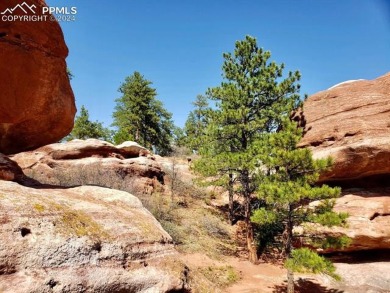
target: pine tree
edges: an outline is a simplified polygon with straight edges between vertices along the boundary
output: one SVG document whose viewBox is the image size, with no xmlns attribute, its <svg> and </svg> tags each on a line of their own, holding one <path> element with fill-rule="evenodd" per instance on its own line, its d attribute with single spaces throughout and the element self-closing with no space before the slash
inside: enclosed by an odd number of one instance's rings
<svg viewBox="0 0 390 293">
<path fill-rule="evenodd" d="M 195 108 L 194 110 L 190 112 L 186 121 L 184 129 L 185 135 L 186 136 L 185 141 L 186 146 L 192 150 L 197 151 L 202 143 L 201 139 L 207 126 L 207 113 L 210 109 L 208 103 L 208 101 L 206 97 L 202 95 L 197 95 L 195 102 L 192 103 Z"/>
<path fill-rule="evenodd" d="M 257 193 L 258 198 L 267 205 L 254 211 L 251 221 L 263 225 L 278 225 L 283 227 L 282 239 L 284 254 L 287 260 L 286 265 L 288 272 L 288 293 L 294 292 L 294 286 L 293 271 L 302 272 L 325 273 L 335 276 L 333 264 L 308 248 L 294 249 L 293 244 L 298 236 L 293 233 L 293 228 L 307 222 L 313 222 L 328 226 L 344 225 L 347 214 L 332 212 L 333 203 L 330 199 L 337 197 L 340 193 L 340 188 L 332 188 L 326 185 L 315 186 L 321 172 L 327 169 L 331 164 L 331 159 L 313 160 L 310 149 L 297 148 L 297 144 L 301 138 L 302 132 L 295 124 L 286 118 L 277 132 L 266 135 L 257 147 L 262 150 L 259 157 L 263 171 Z M 316 207 L 312 207 L 308 204 L 320 200 L 325 200 Z M 317 240 L 317 245 L 321 242 L 325 243 L 329 239 Z M 346 245 L 345 238 L 342 242 Z"/>
<path fill-rule="evenodd" d="M 264 134 L 275 130 L 278 126 L 281 115 L 286 115 L 293 105 L 299 102 L 299 86 L 297 82 L 300 78 L 299 72 L 290 72 L 286 78 L 282 79 L 284 66 L 269 61 L 271 54 L 258 47 L 255 38 L 248 36 L 244 40 L 236 42 L 234 53 L 224 53 L 223 76 L 224 80 L 219 87 L 209 89 L 207 94 L 215 103 L 216 109 L 209 112 L 209 123 L 205 133 L 207 141 L 200 150 L 201 158 L 194 167 L 204 175 L 220 175 L 227 183 L 232 176 L 239 187 L 238 191 L 244 201 L 247 245 L 249 252 L 249 260 L 257 263 L 257 249 L 254 238 L 251 220 L 251 201 L 253 193 L 257 190 L 257 175 L 259 168 L 259 161 L 257 157 L 259 151 L 257 142 L 262 139 Z"/>
<path fill-rule="evenodd" d="M 169 153 L 171 149 L 171 143 L 173 127 L 172 116 L 164 107 L 161 101 L 156 99 L 157 94 L 155 89 L 151 87 L 152 83 L 144 78 L 139 72 L 134 72 L 132 75 L 126 78 L 124 83 L 120 86 L 119 91 L 122 95 L 120 98 L 116 99 L 116 106 L 113 114 L 114 122 L 112 125 L 117 127 L 117 131 L 114 136 L 115 142 L 119 144 L 127 140 L 133 140 L 148 148 L 154 148 L 159 153 L 163 155 Z"/>
<path fill-rule="evenodd" d="M 96 121 L 94 122 L 89 120 L 89 114 L 87 109 L 83 106 L 81 106 L 80 113 L 75 120 L 74 127 L 72 131 L 65 139 L 69 141 L 73 139 L 83 139 L 94 138 L 109 141 L 111 140 L 111 133 L 109 129 L 104 127 L 101 122 Z"/>
<path fill-rule="evenodd" d="M 173 142 L 174 146 L 178 147 L 182 147 L 185 146 L 185 141 L 186 137 L 183 129 L 177 126 L 174 126 L 172 133 L 173 135 Z"/>
</svg>

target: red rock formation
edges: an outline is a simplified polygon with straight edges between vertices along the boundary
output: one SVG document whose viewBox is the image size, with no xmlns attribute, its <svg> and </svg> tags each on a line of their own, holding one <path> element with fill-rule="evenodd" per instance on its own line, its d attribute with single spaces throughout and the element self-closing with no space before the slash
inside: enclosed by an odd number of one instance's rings
<svg viewBox="0 0 390 293">
<path fill-rule="evenodd" d="M 152 215 L 144 208 L 138 198 L 126 192 L 93 186 L 84 186 L 67 189 L 37 189 L 21 186 L 14 182 L 0 181 L 1 194 L 0 199 L 0 291 L 6 293 L 29 292 L 62 292 L 66 293 L 81 292 L 186 292 L 186 269 L 179 260 L 171 238 Z"/>
<path fill-rule="evenodd" d="M 50 21 L 33 22 L 25 21 L 2 21 L 0 23 L 0 151 L 7 154 L 35 148 L 50 143 L 58 141 L 71 131 L 76 110 L 73 93 L 67 75 L 65 58 L 69 55 L 59 23 Z M 0 12 L 13 7 L 21 1 L 1 0 L 0 5 Z M 36 15 L 40 14 L 44 1 L 31 0 L 27 3 L 36 5 Z M 13 13 L 22 13 L 19 9 Z"/>
<path fill-rule="evenodd" d="M 187 292 L 187 269 L 179 259 L 171 238 L 149 211 L 145 209 L 139 199 L 127 192 L 94 186 L 84 186 L 69 188 L 44 186 L 25 177 L 19 165 L 0 153 L 0 291 L 5 293 L 24 292 L 48 292 L 52 290 L 71 293 L 76 291 L 95 292 Z M 147 175 L 162 175 L 162 171 L 150 157 L 137 157 L 149 151 L 134 143 L 127 143 L 125 147 L 118 148 L 106 142 L 91 139 L 86 141 L 76 140 L 68 143 L 48 145 L 33 152 L 20 153 L 16 155 L 25 170 L 45 182 L 63 185 L 81 184 L 83 180 L 92 180 L 86 184 L 110 183 L 110 177 L 119 174 L 117 183 L 128 184 L 127 176 L 143 187 L 147 180 L 151 180 Z M 32 185 L 26 187 L 10 180 Z"/>
<path fill-rule="evenodd" d="M 334 211 L 348 213 L 347 224 L 345 227 L 317 227 L 316 229 L 317 233 L 312 233 L 324 236 L 329 236 L 333 237 L 348 236 L 352 242 L 348 247 L 341 249 L 342 251 L 354 251 L 378 249 L 390 249 L 390 188 L 377 188 L 375 189 L 352 189 L 343 191 L 343 196 L 336 200 Z M 340 249 L 329 249 L 324 252 L 330 252 L 340 250 Z M 311 225 L 312 228 L 317 225 Z"/>
<path fill-rule="evenodd" d="M 331 170 L 320 177 L 321 182 L 333 182 L 337 185 L 350 188 L 343 190 L 343 196 L 336 200 L 335 211 L 346 212 L 350 215 L 347 227 L 318 228 L 317 232 L 322 235 L 335 236 L 346 235 L 352 239 L 351 245 L 341 251 L 353 251 L 379 249 L 390 249 L 390 193 L 389 189 L 390 183 L 390 73 L 370 81 L 364 80 L 345 82 L 311 96 L 304 104 L 302 113 L 293 118 L 300 121 L 301 126 L 305 126 L 305 133 L 300 145 L 311 149 L 315 158 L 333 157 L 334 163 Z"/>
<path fill-rule="evenodd" d="M 29 152 L 23 152 L 12 156 L 12 159 L 17 162 L 27 176 L 34 179 L 43 184 L 47 184 L 63 186 L 87 185 L 95 185 L 124 190 L 136 194 L 149 194 L 159 188 L 163 179 L 164 173 L 159 163 L 155 161 L 153 157 L 139 156 L 149 153 L 149 151 L 136 143 L 128 142 L 117 147 L 109 143 L 95 139 L 90 139 L 86 140 L 75 140 L 65 143 L 60 143 L 48 145 Z"/>
<path fill-rule="evenodd" d="M 365 80 L 353 81 L 340 84 L 329 89 L 310 96 L 304 104 L 303 114 L 305 122 L 305 128 L 306 132 L 300 144 L 302 146 L 311 148 L 316 159 L 331 156 L 334 160 L 334 165 L 331 171 L 321 176 L 321 181 L 354 179 L 379 174 L 390 174 L 390 73 L 383 76 L 371 81 Z"/>
</svg>

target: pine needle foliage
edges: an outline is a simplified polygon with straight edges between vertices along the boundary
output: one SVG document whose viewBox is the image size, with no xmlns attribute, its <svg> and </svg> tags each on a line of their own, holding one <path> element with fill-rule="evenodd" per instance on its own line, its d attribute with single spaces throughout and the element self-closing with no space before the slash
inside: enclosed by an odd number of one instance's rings
<svg viewBox="0 0 390 293">
<path fill-rule="evenodd" d="M 156 99 L 157 94 L 156 89 L 151 87 L 152 82 L 146 79 L 138 72 L 134 72 L 131 76 L 127 77 L 118 90 L 123 95 L 116 100 L 116 106 L 113 115 L 114 123 L 111 125 L 117 127 L 117 131 L 114 136 L 114 141 L 118 144 L 128 140 L 135 141 L 144 146 L 151 149 L 154 147 L 157 152 L 162 155 L 168 154 L 171 150 L 171 146 L 172 134 L 174 126 L 172 120 L 172 114 L 165 109 L 162 102 Z"/>
<path fill-rule="evenodd" d="M 298 148 L 297 145 L 302 136 L 302 130 L 286 117 L 277 132 L 267 134 L 259 144 L 260 153 L 258 157 L 262 168 L 267 171 L 262 173 L 257 191 L 258 198 L 265 202 L 266 206 L 254 212 L 251 219 L 259 225 L 282 224 L 284 228 L 282 235 L 283 246 L 288 272 L 288 293 L 293 292 L 293 271 L 302 272 L 325 273 L 335 276 L 332 264 L 324 258 L 318 256 L 316 252 L 306 248 L 295 250 L 293 246 L 297 237 L 293 232 L 294 228 L 308 222 L 321 224 L 328 227 L 345 225 L 348 214 L 342 213 L 337 213 L 332 210 L 335 202 L 333 199 L 340 195 L 340 188 L 324 185 L 316 185 L 320 174 L 331 166 L 332 162 L 329 158 L 318 160 L 313 159 L 310 149 Z M 316 247 L 333 245 L 331 239 L 317 239 Z M 343 239 L 341 242 L 333 241 L 335 245 L 347 244 Z M 320 201 L 314 208 L 310 203 Z"/>
<path fill-rule="evenodd" d="M 202 95 L 198 95 L 193 103 L 194 109 L 189 114 L 185 123 L 184 129 L 185 137 L 185 144 L 190 150 L 197 151 L 203 143 L 202 138 L 204 136 L 204 132 L 208 124 L 207 119 L 207 114 L 210 110 L 208 102 L 207 97 Z"/>
<path fill-rule="evenodd" d="M 65 139 L 68 141 L 74 139 L 83 139 L 94 138 L 103 140 L 107 141 L 111 141 L 111 131 L 107 128 L 105 128 L 101 122 L 97 121 L 91 121 L 89 117 L 89 113 L 85 106 L 81 106 L 80 113 L 75 120 L 74 127 L 72 131 Z"/>
<path fill-rule="evenodd" d="M 263 139 L 264 134 L 274 131 L 279 127 L 281 117 L 287 115 L 300 101 L 298 93 L 300 75 L 298 71 L 288 73 L 287 77 L 283 77 L 284 64 L 278 64 L 270 60 L 271 53 L 258 47 L 256 39 L 247 35 L 244 40 L 236 42 L 234 52 L 223 54 L 224 60 L 222 71 L 223 80 L 220 86 L 208 89 L 207 95 L 215 107 L 207 113 L 208 124 L 204 134 L 203 144 L 199 150 L 201 159 L 195 163 L 195 169 L 205 176 L 220 176 L 227 185 L 233 181 L 238 186 L 236 191 L 244 199 L 247 245 L 250 252 L 249 259 L 253 262 L 257 262 L 257 249 L 254 241 L 252 224 L 250 220 L 251 212 L 251 196 L 257 190 L 259 161 L 257 157 L 260 150 L 258 141 Z"/>
</svg>

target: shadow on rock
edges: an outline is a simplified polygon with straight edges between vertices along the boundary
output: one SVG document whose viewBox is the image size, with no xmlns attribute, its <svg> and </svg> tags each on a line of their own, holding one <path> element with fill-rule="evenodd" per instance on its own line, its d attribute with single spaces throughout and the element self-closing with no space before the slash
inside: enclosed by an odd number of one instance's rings
<svg viewBox="0 0 390 293">
<path fill-rule="evenodd" d="M 319 284 L 308 279 L 304 279 L 300 278 L 295 283 L 295 293 L 344 293 L 344 291 L 338 289 L 328 288 Z M 272 292 L 275 293 L 286 293 L 287 291 L 287 282 L 284 282 L 280 285 L 275 285 Z"/>
<path fill-rule="evenodd" d="M 384 262 L 390 262 L 390 249 L 380 249 L 376 250 L 366 250 L 344 253 L 338 253 L 328 254 L 327 257 L 332 260 L 332 262 L 336 263 L 359 264 L 369 263 Z"/>
<path fill-rule="evenodd" d="M 15 181 L 18 183 L 23 186 L 36 189 L 67 189 L 80 186 L 82 185 L 66 186 L 57 185 L 49 184 L 44 184 L 37 180 L 30 177 L 24 175 L 24 176 Z"/>
</svg>

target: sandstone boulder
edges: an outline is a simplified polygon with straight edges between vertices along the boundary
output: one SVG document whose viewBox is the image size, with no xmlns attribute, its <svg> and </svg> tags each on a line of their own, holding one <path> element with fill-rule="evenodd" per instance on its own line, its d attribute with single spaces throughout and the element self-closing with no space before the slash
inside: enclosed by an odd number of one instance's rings
<svg viewBox="0 0 390 293">
<path fill-rule="evenodd" d="M 336 268 L 336 273 L 341 276 L 341 280 L 337 281 L 326 275 L 317 275 L 313 277 L 319 281 L 319 282 L 327 288 L 331 288 L 333 289 L 325 292 L 360 293 L 385 293 L 390 292 L 390 277 L 388 273 L 390 270 L 390 265 L 389 258 L 386 254 L 386 251 L 379 251 L 377 252 L 365 252 L 348 254 L 344 257 L 332 257 L 332 260 Z M 307 292 L 316 292 L 312 290 Z"/>
<path fill-rule="evenodd" d="M 184 292 L 186 285 L 186 270 L 183 264 L 177 260 L 177 254 L 173 246 L 171 237 L 166 233 L 152 215 L 145 209 L 137 198 L 126 192 L 97 187 L 85 186 L 67 189 L 37 189 L 25 187 L 9 181 L 0 181 L 0 220 L 1 224 L 0 235 L 0 291 L 5 293 L 32 292 L 119 292 Z"/>
<path fill-rule="evenodd" d="M 42 147 L 35 150 L 17 154 L 11 157 L 22 169 L 26 176 L 36 180 L 41 184 L 46 184 L 62 186 L 91 185 L 95 185 L 127 191 L 136 194 L 149 194 L 162 187 L 164 177 L 164 173 L 159 163 L 154 160 L 152 156 L 140 156 L 148 153 L 149 151 L 135 143 L 127 143 L 132 147 L 116 147 L 110 143 L 94 139 L 86 140 L 74 140 L 69 142 L 53 144 Z"/>
<path fill-rule="evenodd" d="M 121 152 L 121 153 L 126 154 L 126 157 L 130 157 L 145 156 L 150 155 L 150 151 L 145 148 L 141 147 L 140 145 L 135 142 L 130 141 L 126 141 L 121 144 L 116 146 Z"/>
<path fill-rule="evenodd" d="M 67 75 L 65 58 L 69 55 L 59 23 L 51 21 L 32 22 L 26 21 L 5 21 L 1 20 L 0 26 L 0 152 L 8 154 L 30 149 L 58 141 L 71 131 L 76 110 L 73 93 Z M 0 2 L 0 13 L 9 8 L 13 8 L 21 1 L 8 0 Z M 41 12 L 45 1 L 31 0 L 27 4 L 36 6 L 35 10 L 37 17 Z M 24 14 L 21 9 L 16 9 L 13 14 Z M 31 11 L 27 10 L 27 14 L 33 15 Z"/>
<path fill-rule="evenodd" d="M 329 89 L 310 96 L 304 105 L 300 123 L 305 126 L 305 134 L 299 146 L 312 148 L 314 158 L 322 158 L 330 156 L 335 160 L 331 171 L 321 176 L 320 181 L 329 181 L 354 179 L 381 174 L 390 174 L 390 73 L 373 80 L 361 80 L 348 82 L 337 85 Z"/>
<path fill-rule="evenodd" d="M 337 212 L 345 212 L 349 214 L 346 227 L 333 227 L 329 228 L 325 227 L 317 228 L 317 232 L 311 233 L 316 234 L 320 233 L 321 237 L 328 236 L 334 237 L 347 236 L 352 240 L 350 246 L 343 249 L 330 249 L 323 252 L 372 250 L 383 249 L 390 249 L 390 188 L 378 188 L 369 190 L 363 189 L 352 189 L 343 191 L 343 196 L 337 199 L 334 210 Z"/>
</svg>

